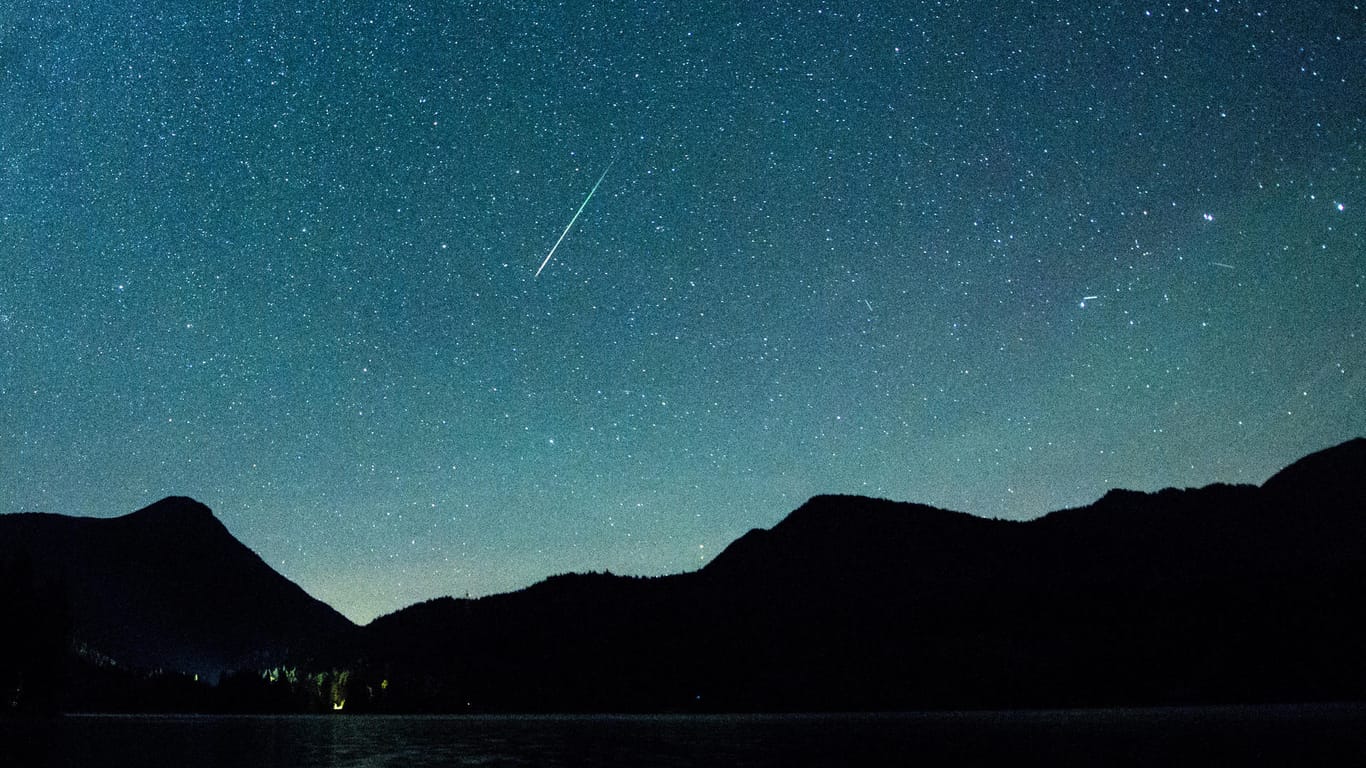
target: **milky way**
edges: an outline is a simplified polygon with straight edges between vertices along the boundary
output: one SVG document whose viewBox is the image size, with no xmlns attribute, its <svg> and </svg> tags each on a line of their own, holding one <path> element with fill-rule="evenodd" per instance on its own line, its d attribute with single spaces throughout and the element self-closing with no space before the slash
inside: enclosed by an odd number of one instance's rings
<svg viewBox="0 0 1366 768">
<path fill-rule="evenodd" d="M 771 525 L 815 492 L 861 493 L 1016 519 L 1090 501 L 1110 488 L 1260 481 L 1296 456 L 1366 432 L 1366 11 L 1353 2 L 1271 3 L 457 2 L 17 2 L 0 12 L 0 510 L 116 516 L 171 494 L 194 495 L 279 571 L 359 621 L 433 595 L 502 592 L 569 569 L 654 574 L 697 568 L 747 528 Z M 539 280 L 532 277 L 583 193 L 614 162 L 587 211 Z"/>
</svg>

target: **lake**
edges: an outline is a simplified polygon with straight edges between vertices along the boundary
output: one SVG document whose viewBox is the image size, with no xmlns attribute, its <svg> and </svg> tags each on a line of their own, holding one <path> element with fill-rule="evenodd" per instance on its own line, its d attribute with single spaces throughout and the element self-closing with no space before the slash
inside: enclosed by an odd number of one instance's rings
<svg viewBox="0 0 1366 768">
<path fill-rule="evenodd" d="M 1163 765 L 1347 763 L 1366 756 L 1366 705 L 1317 705 L 1309 706 L 1225 707 L 843 715 L 515 716 L 394 717 L 378 716 L 74 716 L 44 721 L 0 721 L 0 765 L 64 768 L 68 766 L 195 766 L 199 768 L 349 768 L 467 766 L 667 766 L 1100 765 Z"/>
</svg>

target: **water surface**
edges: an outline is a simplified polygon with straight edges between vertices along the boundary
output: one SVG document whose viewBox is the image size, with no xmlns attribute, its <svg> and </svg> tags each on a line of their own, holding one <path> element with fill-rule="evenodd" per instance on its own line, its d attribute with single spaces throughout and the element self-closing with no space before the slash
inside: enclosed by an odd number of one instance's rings
<svg viewBox="0 0 1366 768">
<path fill-rule="evenodd" d="M 468 766 L 663 766 L 1100 765 L 1298 764 L 1349 761 L 1366 756 L 1366 705 L 877 714 L 869 715 L 493 716 L 419 717 L 349 716 L 222 717 L 204 716 L 74 716 L 48 721 L 0 721 L 0 765 L 141 767 L 190 766 L 229 768 L 348 768 Z"/>
</svg>

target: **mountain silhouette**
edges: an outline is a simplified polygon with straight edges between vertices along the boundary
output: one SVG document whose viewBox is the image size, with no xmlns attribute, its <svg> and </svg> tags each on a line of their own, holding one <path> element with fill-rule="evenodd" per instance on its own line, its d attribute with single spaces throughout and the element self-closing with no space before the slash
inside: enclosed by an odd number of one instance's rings
<svg viewBox="0 0 1366 768">
<path fill-rule="evenodd" d="M 1043 706 L 1341 699 L 1366 696 L 1366 666 L 1359 654 L 1366 635 L 1355 615 L 1366 596 L 1366 440 L 1358 439 L 1302 459 L 1258 487 L 1221 485 L 1153 493 L 1114 490 L 1093 504 L 1025 522 L 990 520 L 919 505 L 848 496 L 816 496 L 771 529 L 744 534 L 699 572 L 649 579 L 588 575 L 557 577 L 517 593 L 472 600 L 440 599 L 381 617 L 363 630 L 408 689 L 426 693 L 395 705 L 421 709 L 866 709 Z"/>
<path fill-rule="evenodd" d="M 34 581 L 37 590 L 8 589 L 0 597 L 40 618 L 19 651 L 42 657 L 28 669 L 51 669 L 52 657 L 37 652 L 64 634 L 121 664 L 217 675 L 230 669 L 250 671 L 225 683 L 237 707 L 310 705 L 382 712 L 551 711 L 863 710 L 1356 700 L 1366 696 L 1366 631 L 1357 616 L 1366 596 L 1366 440 L 1356 439 L 1298 460 L 1260 485 L 1218 485 L 1155 492 L 1113 490 L 1094 503 L 1027 521 L 992 520 L 920 505 L 854 496 L 815 496 L 770 529 L 745 533 L 699 571 L 650 579 L 595 573 L 556 576 L 516 592 L 475 599 L 439 598 L 405 608 L 359 628 L 272 570 L 228 533 L 206 506 L 175 497 L 121 518 L 91 519 L 38 514 L 0 515 L 0 566 L 0 582 Z M 255 671 L 287 660 L 315 672 L 286 691 Z M 66 599 L 61 611 L 29 610 L 38 594 Z"/>
<path fill-rule="evenodd" d="M 232 536 L 207 506 L 186 497 L 169 497 L 128 515 L 105 519 L 34 513 L 0 515 L 0 561 L 24 562 L 33 580 L 60 592 L 65 599 L 72 639 L 89 653 L 126 667 L 173 670 L 216 678 L 224 671 L 277 664 L 289 659 L 308 658 L 332 646 L 346 647 L 357 628 L 347 619 L 282 576 Z"/>
</svg>

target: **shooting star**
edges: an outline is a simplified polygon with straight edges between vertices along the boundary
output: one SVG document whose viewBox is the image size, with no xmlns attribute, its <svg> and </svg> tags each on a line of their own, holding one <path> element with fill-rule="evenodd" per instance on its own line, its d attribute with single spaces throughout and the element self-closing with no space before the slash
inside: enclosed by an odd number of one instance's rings
<svg viewBox="0 0 1366 768">
<path fill-rule="evenodd" d="M 1079 308 L 1085 309 L 1088 301 L 1095 300 L 1099 299 L 1101 297 L 1097 295 L 1089 295 L 1083 297 L 1079 303 Z"/>
<path fill-rule="evenodd" d="M 1231 270 L 1237 269 L 1233 265 L 1221 262 L 1209 262 L 1215 266 Z"/>
<path fill-rule="evenodd" d="M 596 182 L 551 249 L 535 273 L 534 278 L 538 278 L 541 273 L 550 261 L 555 251 L 571 229 L 612 166 L 617 158 L 613 157 Z"/>
</svg>

